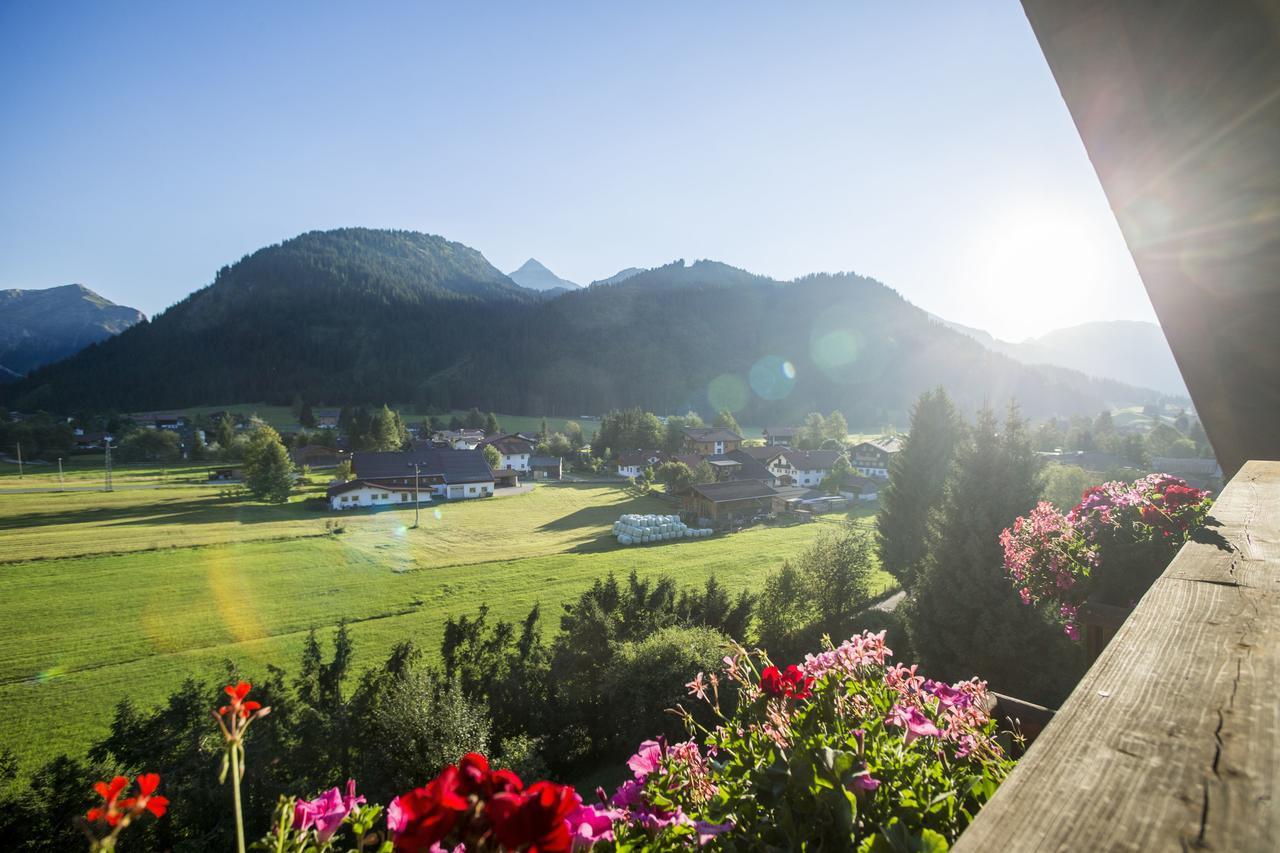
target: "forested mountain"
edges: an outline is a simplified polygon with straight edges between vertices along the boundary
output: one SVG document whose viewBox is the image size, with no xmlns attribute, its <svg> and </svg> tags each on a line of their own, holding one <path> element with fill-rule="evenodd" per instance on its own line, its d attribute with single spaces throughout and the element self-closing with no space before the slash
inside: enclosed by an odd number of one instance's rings
<svg viewBox="0 0 1280 853">
<path fill-rule="evenodd" d="M 1110 404 L 1146 402 L 1158 394 L 1064 370 L 1020 365 L 937 323 L 890 288 L 854 274 L 815 275 L 784 283 L 715 262 L 675 263 L 641 272 L 616 285 L 576 290 L 548 300 L 513 284 L 474 251 L 427 235 L 348 230 L 307 235 L 258 252 L 219 272 L 215 282 L 152 320 L 6 389 L 7 400 L 21 408 L 134 410 L 250 399 L 287 402 L 298 393 L 314 404 L 404 402 L 533 414 L 572 415 L 638 405 L 661 413 L 733 408 L 746 423 L 797 421 L 806 411 L 842 409 L 855 427 L 905 422 L 905 411 L 921 390 L 945 384 L 964 409 L 1017 397 L 1028 415 L 1093 414 Z"/>
<path fill-rule="evenodd" d="M 88 345 L 119 333 L 144 319 L 144 314 L 133 308 L 117 305 L 81 284 L 69 285 L 37 290 L 0 290 L 0 382 L 12 380 L 39 366 L 67 357 Z"/>
<path fill-rule="evenodd" d="M 644 269 L 635 267 L 628 267 L 609 277 L 591 282 L 591 286 L 616 284 L 631 278 L 640 273 L 645 271 Z"/>
<path fill-rule="evenodd" d="M 1055 365 L 1140 386 L 1153 388 L 1168 394 L 1186 397 L 1188 393 L 1163 332 L 1157 324 L 1141 321 L 1097 321 L 1051 331 L 1041 336 L 1016 343 L 998 339 L 984 331 L 943 320 L 944 324 L 977 340 L 986 347 L 1023 363 Z"/>
<path fill-rule="evenodd" d="M 530 258 L 519 268 L 509 274 L 509 278 L 522 287 L 532 290 L 554 294 L 579 289 L 581 285 L 559 277 L 536 259 Z"/>
</svg>

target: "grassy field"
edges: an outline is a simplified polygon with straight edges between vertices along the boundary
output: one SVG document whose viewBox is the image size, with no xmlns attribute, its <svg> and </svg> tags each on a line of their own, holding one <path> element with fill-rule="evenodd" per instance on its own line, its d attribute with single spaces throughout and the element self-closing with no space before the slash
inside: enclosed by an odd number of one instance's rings
<svg viewBox="0 0 1280 853">
<path fill-rule="evenodd" d="M 0 579 L 0 594 L 6 602 L 10 628 L 0 635 L 0 746 L 14 749 L 26 766 L 62 751 L 78 752 L 107 728 L 115 702 L 127 695 L 144 706 L 158 702 L 187 675 L 212 676 L 233 660 L 250 673 L 261 673 L 269 663 L 293 670 L 306 632 L 314 626 L 327 636 L 340 619 L 349 622 L 357 647 L 359 668 L 379 661 L 396 641 L 409 638 L 434 653 L 446 619 L 489 605 L 497 618 L 521 619 L 535 603 L 543 606 L 550 636 L 559 606 L 606 573 L 672 574 L 682 584 L 696 585 L 714 574 L 732 589 L 758 588 L 764 576 L 835 523 L 834 518 L 796 527 L 756 528 L 726 537 L 623 549 L 607 536 L 609 524 L 622 512 L 664 512 L 667 505 L 654 498 L 636 498 L 617 488 L 592 485 L 546 485 L 525 494 L 441 505 L 424 512 L 422 527 L 410 530 L 412 511 L 397 508 L 344 514 L 341 536 L 323 532 L 330 516 L 296 502 L 277 508 L 221 496 L 210 487 L 157 487 L 124 491 L 0 495 Z"/>
</svg>

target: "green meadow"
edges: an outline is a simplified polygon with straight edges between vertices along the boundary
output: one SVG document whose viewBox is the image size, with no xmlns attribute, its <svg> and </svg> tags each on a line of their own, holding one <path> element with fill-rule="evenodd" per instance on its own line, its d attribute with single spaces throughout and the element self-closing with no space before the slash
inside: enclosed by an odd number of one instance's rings
<svg viewBox="0 0 1280 853">
<path fill-rule="evenodd" d="M 607 533 L 621 512 L 670 512 L 667 503 L 606 485 L 542 484 L 529 493 L 424 507 L 420 528 L 412 529 L 413 509 L 367 510 L 338 515 L 318 510 L 306 499 L 322 493 L 315 485 L 284 506 L 267 506 L 194 482 L 104 492 L 13 493 L 15 478 L 0 479 L 0 592 L 11 618 L 0 638 L 0 745 L 17 753 L 25 769 L 63 751 L 78 753 L 106 730 L 116 703 L 125 696 L 144 707 L 158 703 L 187 676 L 218 677 L 230 661 L 251 677 L 274 665 L 293 670 L 307 632 L 314 627 L 326 641 L 339 621 L 348 622 L 357 647 L 357 668 L 377 663 L 398 640 L 411 639 L 434 655 L 446 620 L 488 606 L 493 616 L 515 621 L 540 604 L 548 637 L 554 632 L 560 606 L 607 573 L 674 576 L 683 585 L 699 585 L 713 574 L 731 589 L 758 589 L 764 577 L 838 521 L 834 517 L 792 527 L 758 527 L 724 537 L 620 548 Z M 327 533 L 326 522 L 337 519 L 342 533 Z"/>
</svg>

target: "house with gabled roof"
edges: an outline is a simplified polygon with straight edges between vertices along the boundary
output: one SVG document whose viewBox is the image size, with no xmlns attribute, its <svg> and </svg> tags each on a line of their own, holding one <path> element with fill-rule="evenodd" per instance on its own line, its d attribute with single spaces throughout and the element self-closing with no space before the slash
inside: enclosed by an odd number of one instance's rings
<svg viewBox="0 0 1280 853">
<path fill-rule="evenodd" d="M 351 455 L 355 477 L 349 481 L 330 485 L 326 494 L 331 507 L 336 510 L 361 507 L 430 502 L 436 499 L 464 499 L 492 496 L 495 485 L 495 476 L 480 450 L 417 449 L 409 451 L 383 452 L 358 452 Z"/>
<path fill-rule="evenodd" d="M 758 480 L 733 480 L 729 481 L 693 485 L 682 499 L 684 512 L 697 519 L 707 519 L 719 526 L 739 522 L 748 522 L 760 515 L 767 515 L 773 513 L 773 502 L 776 492 L 770 485 Z"/>
<path fill-rule="evenodd" d="M 785 449 L 770 461 L 767 466 L 769 470 L 789 485 L 798 487 L 813 488 L 819 486 L 828 475 L 843 452 L 838 450 L 818 450 L 808 451 Z"/>
<path fill-rule="evenodd" d="M 639 477 L 645 469 L 651 467 L 655 468 L 667 461 L 668 455 L 663 450 L 640 449 L 619 454 L 616 468 L 618 475 L 625 477 Z"/>
<path fill-rule="evenodd" d="M 721 455 L 737 450 L 742 444 L 743 438 L 732 430 L 716 427 L 692 427 L 683 429 L 685 451 L 706 456 Z"/>
<path fill-rule="evenodd" d="M 497 435 L 482 439 L 476 446 L 480 449 L 491 445 L 499 453 L 500 459 L 499 468 L 508 469 L 526 473 L 530 471 L 530 462 L 536 443 L 529 437 L 518 433 Z"/>
<path fill-rule="evenodd" d="M 902 449 L 903 441 L 902 436 L 886 436 L 861 442 L 853 447 L 850 454 L 852 467 L 861 475 L 875 478 L 888 479 L 891 459 Z"/>
<path fill-rule="evenodd" d="M 790 447 L 794 442 L 800 432 L 800 428 L 796 427 L 767 427 L 764 431 L 764 437 L 767 446 L 779 446 Z"/>
</svg>

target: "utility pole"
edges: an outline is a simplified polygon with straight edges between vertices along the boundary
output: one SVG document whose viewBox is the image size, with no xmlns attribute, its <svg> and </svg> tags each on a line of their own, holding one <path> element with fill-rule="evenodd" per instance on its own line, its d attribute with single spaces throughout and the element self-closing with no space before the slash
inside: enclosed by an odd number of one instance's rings
<svg viewBox="0 0 1280 853">
<path fill-rule="evenodd" d="M 60 489 L 65 489 L 65 484 L 63 474 L 62 458 L 60 456 L 58 459 L 59 479 Z"/>
<path fill-rule="evenodd" d="M 416 461 L 408 464 L 414 469 L 415 475 L 414 501 L 415 515 L 415 520 L 413 528 L 419 528 L 420 500 L 419 485 L 420 471 L 421 463 Z"/>
<path fill-rule="evenodd" d="M 23 479 L 23 465 L 20 442 L 17 442 L 16 445 L 19 479 Z"/>
<path fill-rule="evenodd" d="M 106 454 L 105 459 L 105 472 L 104 491 L 113 492 L 112 473 L 112 462 L 110 438 L 108 437 L 105 443 Z"/>
</svg>

